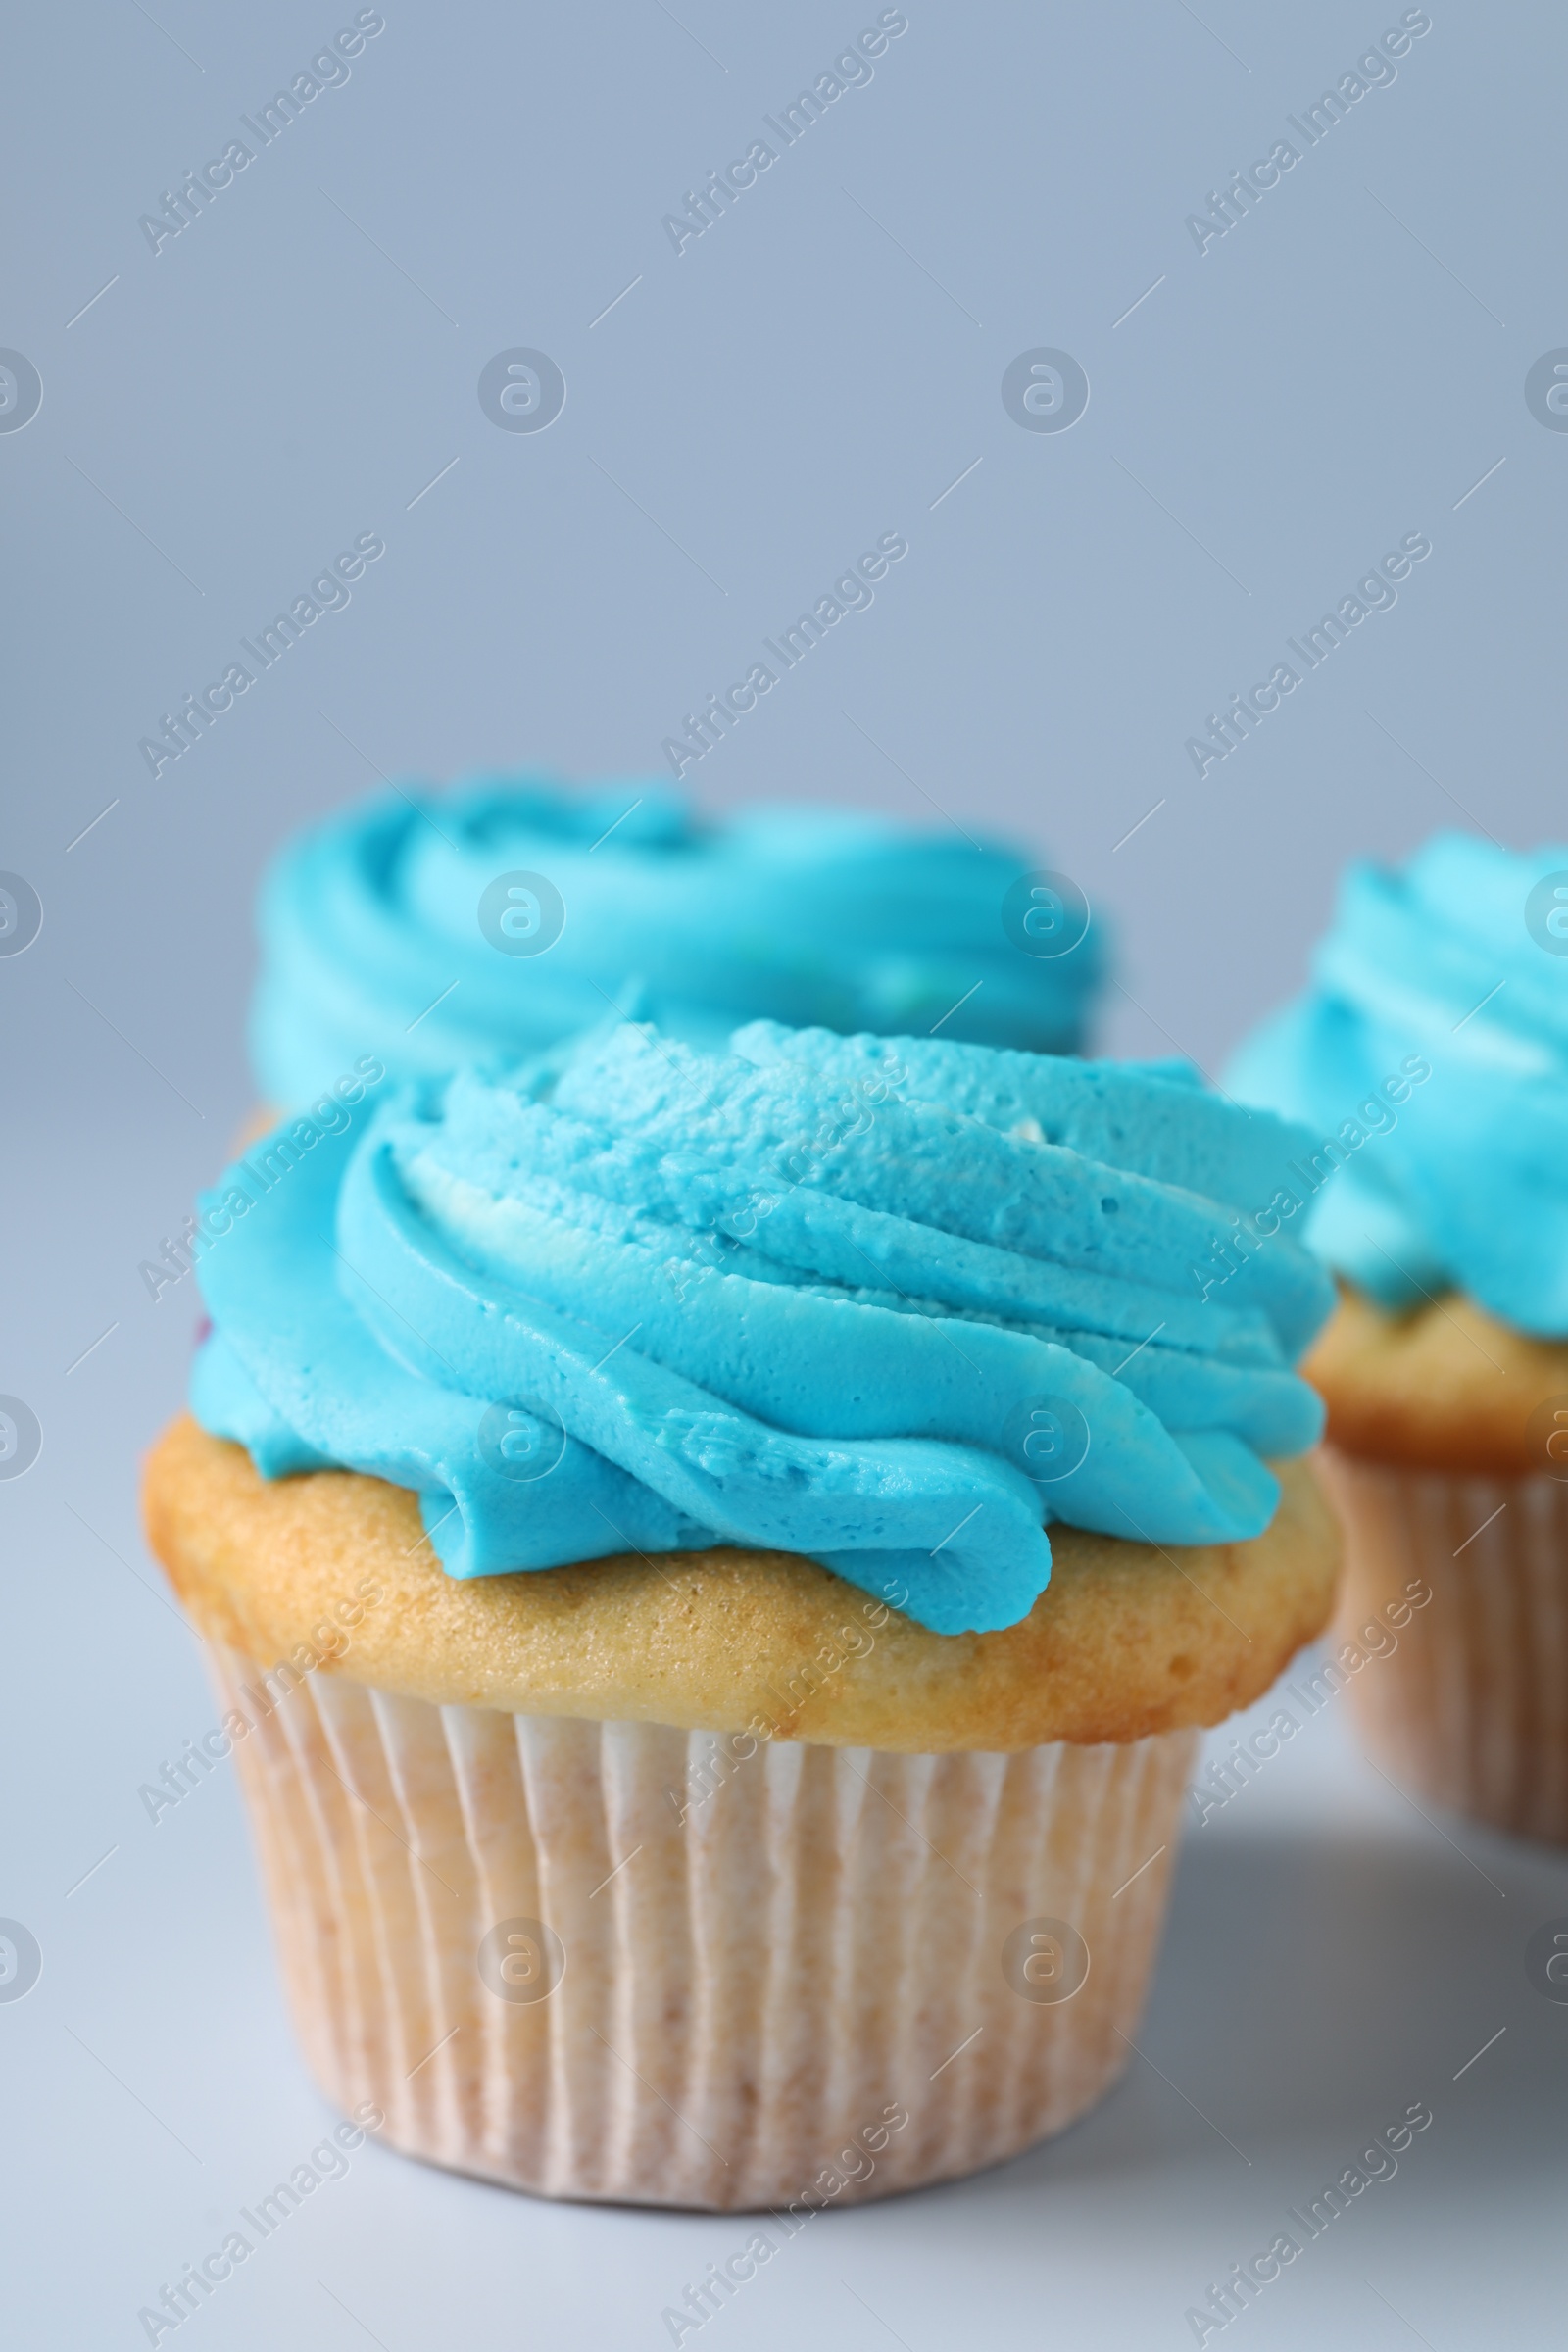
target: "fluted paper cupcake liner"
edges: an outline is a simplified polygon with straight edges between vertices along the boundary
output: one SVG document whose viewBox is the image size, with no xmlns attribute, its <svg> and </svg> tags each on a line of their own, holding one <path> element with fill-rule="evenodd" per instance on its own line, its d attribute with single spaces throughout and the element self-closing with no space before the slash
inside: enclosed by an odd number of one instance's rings
<svg viewBox="0 0 1568 2352">
<path fill-rule="evenodd" d="M 1360 1643 L 1367 1660 L 1348 1681 L 1346 1696 L 1369 1751 L 1412 1790 L 1497 1828 L 1568 1845 L 1568 1485 L 1543 1475 L 1505 1478 L 1455 1475 L 1367 1462 L 1328 1448 L 1319 1465 L 1347 1531 L 1347 1570 L 1334 1640 Z M 1380 1656 L 1375 1622 L 1386 1627 L 1395 1644 Z"/>
<path fill-rule="evenodd" d="M 650 1724 L 595 1722 L 427 1704 L 315 1672 L 273 1703 L 252 1660 L 212 1649 L 223 1700 L 251 1725 L 235 1743 L 274 1912 L 282 1968 L 300 2035 L 322 2089 L 345 2110 L 368 2099 L 386 2113 L 386 2136 L 410 2154 L 540 2194 L 716 2209 L 806 2206 L 882 2195 L 992 2164 L 1065 2127 L 1104 2093 L 1127 2060 L 1162 1924 L 1180 1809 L 1198 1734 L 1184 1731 L 1121 1744 L 915 1756 L 780 1742 L 758 1745 Z"/>
</svg>

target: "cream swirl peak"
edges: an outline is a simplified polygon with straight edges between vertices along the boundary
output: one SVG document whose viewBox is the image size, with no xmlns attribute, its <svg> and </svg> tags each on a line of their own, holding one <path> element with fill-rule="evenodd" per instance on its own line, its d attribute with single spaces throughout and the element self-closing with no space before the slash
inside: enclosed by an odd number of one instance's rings
<svg viewBox="0 0 1568 2352">
<path fill-rule="evenodd" d="M 430 1538 L 449 1574 L 470 1576 L 727 1542 L 805 1553 L 942 1632 L 1003 1627 L 1024 1616 L 1049 1579 L 1052 1519 L 1170 1545 L 1245 1540 L 1268 1526 L 1279 1491 L 1264 1458 L 1301 1452 L 1320 1433 L 1321 1406 L 1289 1367 L 1333 1303 L 1322 1268 L 1283 1235 L 1247 1262 L 1221 1302 L 1202 1299 L 1192 1276 L 1235 1204 L 1267 1193 L 1303 1136 L 1267 1114 L 1247 1115 L 1205 1091 L 1185 1066 L 1084 1063 L 937 1041 L 796 1032 L 758 1022 L 717 1055 L 622 1023 L 500 1077 L 471 1071 L 415 1086 L 332 1135 L 300 1120 L 265 1144 L 270 1190 L 242 1160 L 211 1196 L 227 1228 L 200 1263 L 214 1332 L 197 1358 L 192 1403 L 205 1428 L 245 1444 L 265 1476 L 338 1463 L 418 1491 Z"/>
<path fill-rule="evenodd" d="M 1226 1077 L 1237 1096 L 1311 1125 L 1314 1149 L 1290 1177 L 1298 1201 L 1312 1200 L 1310 1244 L 1385 1307 L 1397 1311 L 1453 1286 L 1516 1328 L 1544 1337 L 1568 1337 L 1568 846 L 1516 856 L 1486 840 L 1448 832 L 1431 839 L 1397 871 L 1360 862 L 1344 877 L 1333 926 L 1314 954 L 1312 985 L 1245 1043 Z"/>
<path fill-rule="evenodd" d="M 524 1055 L 602 1021 L 611 1007 L 655 1019 L 663 1031 L 716 1048 L 736 1020 L 759 1016 L 883 1032 L 926 1029 L 943 1019 L 947 1035 L 1048 1052 L 1077 1051 L 1102 961 L 1098 925 L 1064 925 L 1054 942 L 1034 908 L 1005 928 L 1007 895 L 1038 879 L 1018 850 L 818 806 L 754 808 L 720 821 L 701 818 L 669 784 L 636 779 L 581 792 L 524 777 L 482 780 L 436 795 L 379 794 L 296 836 L 271 868 L 259 905 L 263 963 L 251 1019 L 252 1061 L 263 1092 L 278 1103 L 305 1102 L 363 1053 L 375 1051 L 396 1074 L 446 1070 L 466 1061 Z"/>
</svg>

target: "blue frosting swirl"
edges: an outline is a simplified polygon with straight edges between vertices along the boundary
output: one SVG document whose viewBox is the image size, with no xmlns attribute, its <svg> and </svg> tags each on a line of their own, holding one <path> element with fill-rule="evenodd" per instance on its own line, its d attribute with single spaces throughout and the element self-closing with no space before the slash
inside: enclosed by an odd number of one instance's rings
<svg viewBox="0 0 1568 2352">
<path fill-rule="evenodd" d="M 576 793 L 545 779 L 484 779 L 439 795 L 381 793 L 296 836 L 271 867 L 259 904 L 262 966 L 251 1017 L 252 1061 L 263 1093 L 278 1103 L 304 1102 L 371 1051 L 399 1074 L 432 1073 L 498 1054 L 514 1059 L 602 1021 L 612 1006 L 702 1045 L 720 1046 L 736 1020 L 758 1015 L 850 1031 L 925 1030 L 941 1019 L 949 1036 L 1050 1052 L 1076 1052 L 1102 959 L 1097 924 L 1060 956 L 1022 952 L 1004 929 L 1003 904 L 1031 861 L 1007 845 L 976 845 L 960 834 L 912 831 L 871 814 L 811 807 L 755 808 L 719 821 L 701 819 L 669 786 L 639 779 Z M 480 899 L 498 876 L 540 873 L 559 895 L 565 927 L 544 953 L 502 952 L 480 926 Z"/>
<path fill-rule="evenodd" d="M 1431 839 L 1398 871 L 1359 862 L 1344 878 L 1332 929 L 1314 954 L 1311 986 L 1250 1038 L 1235 1056 L 1225 1082 L 1237 1096 L 1310 1124 L 1314 1152 L 1297 1165 L 1296 1195 L 1312 1205 L 1307 1240 L 1328 1261 L 1392 1311 L 1456 1287 L 1503 1320 L 1535 1336 L 1568 1337 L 1568 847 L 1516 856 L 1486 840 L 1449 832 Z"/>
<path fill-rule="evenodd" d="M 499 1076 L 471 1070 L 285 1123 L 206 1196 L 195 1247 L 214 1331 L 197 1357 L 192 1404 L 204 1427 L 246 1444 L 264 1476 L 339 1463 L 418 1491 L 430 1539 L 450 1574 L 464 1577 L 729 1542 L 803 1552 L 942 1632 L 1002 1627 L 1025 1615 L 1049 1579 L 1052 1519 L 1169 1545 L 1248 1539 L 1269 1524 L 1279 1488 L 1265 1461 L 1315 1443 L 1322 1408 L 1289 1366 L 1331 1308 L 1333 1287 L 1312 1257 L 1283 1236 L 1249 1259 L 1219 1302 L 1192 1278 L 1237 1203 L 1269 1188 L 1300 1133 L 1208 1094 L 1186 1065 L 1087 1063 L 945 1042 L 799 1031 L 760 1021 L 715 1055 L 622 1023 Z"/>
</svg>

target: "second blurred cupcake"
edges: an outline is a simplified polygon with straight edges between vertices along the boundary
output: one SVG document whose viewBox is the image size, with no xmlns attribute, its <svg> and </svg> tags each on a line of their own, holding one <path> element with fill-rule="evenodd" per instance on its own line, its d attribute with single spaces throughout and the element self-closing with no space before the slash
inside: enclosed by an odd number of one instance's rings
<svg viewBox="0 0 1568 2352">
<path fill-rule="evenodd" d="M 657 1020 L 664 1032 L 710 1047 L 749 1016 L 886 1034 L 909 1032 L 1059 1054 L 1078 1051 L 1101 967 L 1101 943 L 1086 903 L 1066 877 L 1038 872 L 1018 850 L 820 806 L 757 807 L 721 821 L 700 818 L 668 785 L 641 779 L 575 791 L 537 777 L 486 779 L 416 801 L 399 789 L 365 800 L 292 839 L 274 864 L 261 898 L 262 967 L 250 1026 L 255 1076 L 276 1105 L 306 1102 L 371 1054 L 397 1076 L 538 1051 L 622 1010 Z"/>
<path fill-rule="evenodd" d="M 1226 1079 L 1237 1096 L 1309 1122 L 1318 1141 L 1271 1206 L 1275 1227 L 1307 1234 L 1347 1286 L 1342 1308 L 1304 1368 L 1329 1404 L 1325 1474 L 1347 1523 L 1348 1575 L 1335 1666 L 1371 1749 L 1419 1791 L 1501 1828 L 1568 1843 L 1568 848 L 1515 857 L 1490 842 L 1453 834 L 1435 837 L 1398 871 L 1352 867 L 1308 990 L 1247 1042 Z M 1265 1245 L 1260 1231 L 1239 1233 L 1236 1256 Z"/>
</svg>

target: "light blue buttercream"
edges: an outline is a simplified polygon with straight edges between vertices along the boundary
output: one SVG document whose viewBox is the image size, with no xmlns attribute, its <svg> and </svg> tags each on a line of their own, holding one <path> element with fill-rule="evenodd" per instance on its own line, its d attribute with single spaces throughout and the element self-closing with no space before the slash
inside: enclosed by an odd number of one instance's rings
<svg viewBox="0 0 1568 2352">
<path fill-rule="evenodd" d="M 1357 863 L 1344 878 L 1333 927 L 1314 955 L 1312 985 L 1244 1043 L 1225 1077 L 1233 1094 L 1309 1124 L 1315 1143 L 1295 1189 L 1312 1203 L 1308 1240 L 1325 1259 L 1393 1311 L 1456 1287 L 1523 1332 L 1568 1337 L 1568 846 L 1516 856 L 1479 837 L 1437 835 L 1397 870 Z"/>
<path fill-rule="evenodd" d="M 198 1357 L 192 1402 L 204 1427 L 245 1444 L 265 1476 L 336 1462 L 418 1490 L 434 1548 L 458 1577 L 731 1542 L 804 1552 L 942 1632 L 1002 1627 L 1025 1615 L 1050 1577 L 1050 1519 L 1173 1545 L 1250 1539 L 1269 1524 L 1279 1493 L 1264 1457 L 1299 1453 L 1320 1434 L 1320 1404 L 1289 1367 L 1333 1303 L 1324 1272 L 1284 1234 L 1253 1253 L 1218 1299 L 1196 1274 L 1240 1204 L 1272 1188 L 1301 1133 L 1209 1095 L 1185 1066 L 1083 1063 L 949 1042 L 799 1031 L 758 1021 L 717 1054 L 622 1023 L 510 1071 L 406 1085 L 330 1134 L 297 1120 L 234 1166 L 205 1202 L 199 1275 L 216 1330 Z"/>
<path fill-rule="evenodd" d="M 1059 957 L 1025 953 L 1004 928 L 1004 901 L 1031 860 L 1005 844 L 977 845 L 959 832 L 913 831 L 871 814 L 808 806 L 749 808 L 721 821 L 701 819 L 669 785 L 640 779 L 576 793 L 545 779 L 486 779 L 444 793 L 382 793 L 295 837 L 272 866 L 259 904 L 262 966 L 251 1017 L 252 1056 L 261 1090 L 277 1103 L 305 1102 L 369 1051 L 397 1074 L 435 1072 L 498 1054 L 510 1060 L 601 1022 L 612 1008 L 655 1019 L 665 1032 L 717 1048 L 737 1020 L 757 1015 L 890 1033 L 944 1024 L 944 1035 L 1051 1052 L 1076 1052 L 1102 962 L 1099 923 Z M 563 902 L 565 927 L 538 955 L 501 953 L 479 927 L 480 897 L 499 875 L 541 873 Z"/>
</svg>

